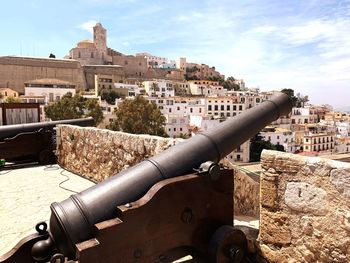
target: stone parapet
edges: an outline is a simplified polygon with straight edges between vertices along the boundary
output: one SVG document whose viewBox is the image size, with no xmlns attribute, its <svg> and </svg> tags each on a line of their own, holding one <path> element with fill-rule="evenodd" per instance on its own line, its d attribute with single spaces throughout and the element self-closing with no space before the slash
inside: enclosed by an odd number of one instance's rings
<svg viewBox="0 0 350 263">
<path fill-rule="evenodd" d="M 136 164 L 147 158 L 157 154 L 174 145 L 184 140 L 178 139 L 164 138 L 156 136 L 144 135 L 137 135 L 89 127 L 79 127 L 71 125 L 59 125 L 57 132 L 57 147 L 58 163 L 66 169 L 89 179 L 95 182 L 100 182 L 123 170 Z"/>
<path fill-rule="evenodd" d="M 350 262 L 350 164 L 314 157 L 304 157 L 292 154 L 264 150 L 261 157 L 262 172 L 260 180 L 260 224 L 259 245 L 261 256 L 269 262 Z"/>
</svg>

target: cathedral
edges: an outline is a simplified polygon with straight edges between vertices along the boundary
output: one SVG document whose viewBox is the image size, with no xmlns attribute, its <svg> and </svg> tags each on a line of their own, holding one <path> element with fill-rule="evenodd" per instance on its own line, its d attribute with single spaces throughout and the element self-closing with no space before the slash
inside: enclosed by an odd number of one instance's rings
<svg viewBox="0 0 350 263">
<path fill-rule="evenodd" d="M 107 47 L 107 36 L 106 29 L 100 24 L 102 23 L 97 23 L 93 28 L 93 41 L 89 40 L 85 40 L 78 42 L 76 47 L 70 50 L 68 58 L 71 59 L 77 60 L 83 65 L 112 65 L 112 56 L 120 55 L 115 51 Z"/>
</svg>

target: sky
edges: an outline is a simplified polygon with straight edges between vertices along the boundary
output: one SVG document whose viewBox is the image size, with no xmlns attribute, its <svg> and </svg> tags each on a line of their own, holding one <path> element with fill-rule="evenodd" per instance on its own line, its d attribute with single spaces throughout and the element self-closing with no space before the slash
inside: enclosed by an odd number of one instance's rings
<svg viewBox="0 0 350 263">
<path fill-rule="evenodd" d="M 82 39 L 92 39 L 92 26 L 99 21 L 107 30 L 107 45 L 124 54 L 134 54 L 140 52 L 146 52 L 171 59 L 186 57 L 188 62 L 203 63 L 213 66 L 227 77 L 232 76 L 238 79 L 244 79 L 247 87 L 258 88 L 263 91 L 290 88 L 303 95 L 308 95 L 312 104 L 329 104 L 337 108 L 350 107 L 350 0 L 210 0 L 69 0 L 22 0 L 14 0 L 1 2 L 1 29 L 0 56 L 13 55 L 48 57 L 51 52 L 62 59 Z"/>
</svg>

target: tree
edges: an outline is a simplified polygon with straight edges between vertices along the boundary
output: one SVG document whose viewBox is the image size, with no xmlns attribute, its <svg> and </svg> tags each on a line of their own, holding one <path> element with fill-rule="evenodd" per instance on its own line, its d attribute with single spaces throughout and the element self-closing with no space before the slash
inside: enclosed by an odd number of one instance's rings
<svg viewBox="0 0 350 263">
<path fill-rule="evenodd" d="M 101 99 L 106 101 L 108 104 L 112 104 L 113 106 L 115 103 L 115 99 L 116 99 L 120 97 L 116 91 L 117 90 L 111 89 L 102 89 L 100 93 L 101 95 Z"/>
<path fill-rule="evenodd" d="M 56 56 L 54 54 L 50 53 L 49 58 L 56 58 Z"/>
<path fill-rule="evenodd" d="M 21 103 L 22 101 L 17 97 L 10 96 L 6 98 L 5 103 Z"/>
<path fill-rule="evenodd" d="M 285 151 L 283 146 L 281 145 L 275 145 L 268 141 L 263 140 L 263 138 L 259 133 L 250 139 L 250 162 L 256 162 L 260 161 L 260 158 L 262 150 L 265 149 L 281 151 Z"/>
<path fill-rule="evenodd" d="M 234 90 L 236 91 L 240 89 L 240 86 L 239 85 L 235 83 L 235 78 L 231 76 L 229 77 L 225 80 L 224 79 L 220 79 L 219 83 L 221 83 L 219 84 L 225 88 L 225 89 L 230 90 Z"/>
<path fill-rule="evenodd" d="M 309 100 L 308 96 L 306 94 L 305 96 L 299 93 L 296 94 L 297 101 L 296 103 L 297 107 L 304 107 L 306 102 L 310 101 Z"/>
<path fill-rule="evenodd" d="M 165 118 L 155 104 L 148 101 L 142 96 L 136 96 L 133 100 L 129 99 L 124 100 L 120 105 L 115 111 L 116 117 L 117 117 L 107 128 L 114 130 L 118 130 L 123 131 L 128 133 L 139 134 L 145 134 L 156 135 L 166 137 L 167 135 L 164 129 L 166 119 Z"/>
<path fill-rule="evenodd" d="M 290 97 L 292 101 L 293 107 L 296 107 L 297 106 L 297 102 L 298 100 L 296 96 L 294 94 L 294 90 L 292 89 L 282 89 L 281 92 L 286 94 Z"/>
<path fill-rule="evenodd" d="M 63 96 L 60 100 L 49 105 L 45 106 L 44 110 L 47 117 L 53 120 L 78 119 L 77 118 L 89 117 L 90 116 L 94 118 L 94 124 L 97 125 L 103 120 L 103 115 L 101 107 L 98 104 L 97 100 L 93 99 L 87 99 L 77 94 L 74 96 L 69 92 Z"/>
</svg>

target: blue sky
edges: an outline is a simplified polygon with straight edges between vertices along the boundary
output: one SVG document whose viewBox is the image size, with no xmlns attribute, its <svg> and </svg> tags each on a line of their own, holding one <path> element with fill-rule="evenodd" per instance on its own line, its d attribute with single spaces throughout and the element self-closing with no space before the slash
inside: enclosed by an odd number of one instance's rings
<svg viewBox="0 0 350 263">
<path fill-rule="evenodd" d="M 350 106 L 350 0 L 322 0 L 240 0 L 179 0 L 175 1 L 155 0 L 55 0 L 51 1 L 37 0 L 17 1 L 17 0 L 1 2 L 1 30 L 0 55 L 18 55 L 46 57 L 52 52 L 58 57 L 64 57 L 77 42 L 84 39 L 92 39 L 91 26 L 99 20 L 107 30 L 108 46 L 125 54 L 133 54 L 146 51 L 156 55 L 171 58 L 186 57 L 189 62 L 205 63 L 215 67 L 225 75 L 244 79 L 248 87 L 258 87 L 263 90 L 290 88 L 310 97 L 312 103 L 319 104 L 327 103 L 337 107 Z"/>
</svg>

